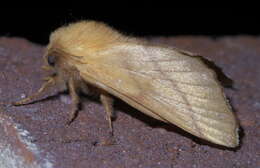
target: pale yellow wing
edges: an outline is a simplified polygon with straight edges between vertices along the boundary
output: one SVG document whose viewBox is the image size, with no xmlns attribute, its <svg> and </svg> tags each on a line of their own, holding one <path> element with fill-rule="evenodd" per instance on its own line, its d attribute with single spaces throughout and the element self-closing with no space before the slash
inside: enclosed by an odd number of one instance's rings
<svg viewBox="0 0 260 168">
<path fill-rule="evenodd" d="M 233 147 L 238 145 L 238 126 L 236 120 L 226 99 L 222 88 L 216 78 L 215 73 L 197 58 L 176 50 L 153 46 L 149 46 L 134 44 L 121 44 L 99 52 L 95 55 L 91 56 L 84 56 L 80 58 L 80 61 L 85 63 L 76 65 L 81 75 L 85 80 L 103 89 L 125 101 L 129 104 L 143 112 L 157 119 L 174 124 L 192 134 L 215 143 L 226 146 Z"/>
</svg>

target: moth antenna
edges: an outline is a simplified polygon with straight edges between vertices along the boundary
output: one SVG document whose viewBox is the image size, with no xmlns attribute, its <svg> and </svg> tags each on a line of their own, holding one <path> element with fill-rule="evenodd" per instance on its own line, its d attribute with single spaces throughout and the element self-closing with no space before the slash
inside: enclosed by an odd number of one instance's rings
<svg viewBox="0 0 260 168">
<path fill-rule="evenodd" d="M 42 69 L 48 71 L 53 70 L 53 68 L 49 66 L 44 65 L 44 66 L 41 67 Z"/>
<path fill-rule="evenodd" d="M 48 88 L 52 85 L 53 85 L 57 82 L 55 82 L 55 78 L 53 77 L 48 77 L 44 79 L 48 81 L 44 82 L 40 89 L 35 93 L 30 96 L 19 101 L 11 103 L 14 105 L 17 106 L 28 104 L 33 102 L 30 102 L 37 97 L 38 97 Z"/>
</svg>

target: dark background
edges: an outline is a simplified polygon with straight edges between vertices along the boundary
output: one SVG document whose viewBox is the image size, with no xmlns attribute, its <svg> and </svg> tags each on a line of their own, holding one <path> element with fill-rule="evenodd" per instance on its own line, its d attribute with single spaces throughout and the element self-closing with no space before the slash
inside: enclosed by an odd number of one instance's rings
<svg viewBox="0 0 260 168">
<path fill-rule="evenodd" d="M 127 2 L 124 6 L 104 9 L 89 6 L 86 8 L 77 9 L 45 8 L 3 8 L 0 12 L 0 19 L 1 23 L 0 28 L 0 36 L 17 36 L 26 38 L 34 42 L 42 44 L 48 43 L 49 34 L 58 27 L 71 22 L 84 19 L 91 19 L 105 22 L 117 29 L 127 34 L 139 36 L 163 36 L 186 35 L 208 35 L 214 37 L 229 35 L 259 35 L 260 30 L 259 21 L 259 10 L 249 9 L 245 7 L 240 9 L 234 8 L 207 8 L 189 7 L 185 8 L 161 7 L 141 5 L 137 7 L 128 7 Z"/>
</svg>

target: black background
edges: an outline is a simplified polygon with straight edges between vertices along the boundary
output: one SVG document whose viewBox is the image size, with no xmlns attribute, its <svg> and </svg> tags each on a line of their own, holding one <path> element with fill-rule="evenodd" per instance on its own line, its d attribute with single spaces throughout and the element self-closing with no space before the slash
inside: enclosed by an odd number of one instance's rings
<svg viewBox="0 0 260 168">
<path fill-rule="evenodd" d="M 47 44 L 48 40 L 49 34 L 58 27 L 71 22 L 84 19 L 89 19 L 102 21 L 127 34 L 139 36 L 164 36 L 187 35 L 208 35 L 214 37 L 229 35 L 259 35 L 260 31 L 259 20 L 259 12 L 257 10 L 244 8 L 239 9 L 235 8 L 197 8 L 186 7 L 188 8 L 172 7 L 158 7 L 154 6 L 138 5 L 138 7 L 129 7 L 126 3 L 124 6 L 111 8 L 109 7 L 105 9 L 92 7 L 78 9 L 46 8 L 3 8 L 0 12 L 0 19 L 1 23 L 0 28 L 0 36 L 23 37 L 35 42 L 42 44 Z"/>
</svg>

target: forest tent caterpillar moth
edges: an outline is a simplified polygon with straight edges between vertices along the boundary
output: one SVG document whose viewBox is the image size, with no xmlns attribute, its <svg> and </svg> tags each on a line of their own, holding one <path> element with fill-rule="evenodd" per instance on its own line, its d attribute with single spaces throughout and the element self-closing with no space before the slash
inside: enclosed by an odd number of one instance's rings
<svg viewBox="0 0 260 168">
<path fill-rule="evenodd" d="M 19 105 L 25 104 L 37 97 L 52 85 L 66 85 L 69 90 L 73 103 L 69 119 L 69 123 L 75 118 L 75 114 L 78 108 L 79 100 L 78 92 L 84 90 L 89 90 L 92 85 L 100 95 L 101 101 L 105 108 L 110 129 L 112 131 L 111 115 L 113 111 L 112 104 L 113 100 L 111 95 L 119 98 L 140 111 L 154 118 L 167 123 L 171 123 L 196 136 L 214 143 L 229 147 L 236 147 L 239 143 L 237 122 L 221 86 L 217 80 L 215 72 L 206 66 L 201 60 L 190 53 L 173 48 L 151 45 L 141 40 L 123 35 L 103 23 L 92 21 L 80 21 L 57 29 L 51 35 L 44 57 L 47 64 L 45 68 L 54 71 L 53 75 L 49 77 L 37 93 L 14 104 Z"/>
</svg>

